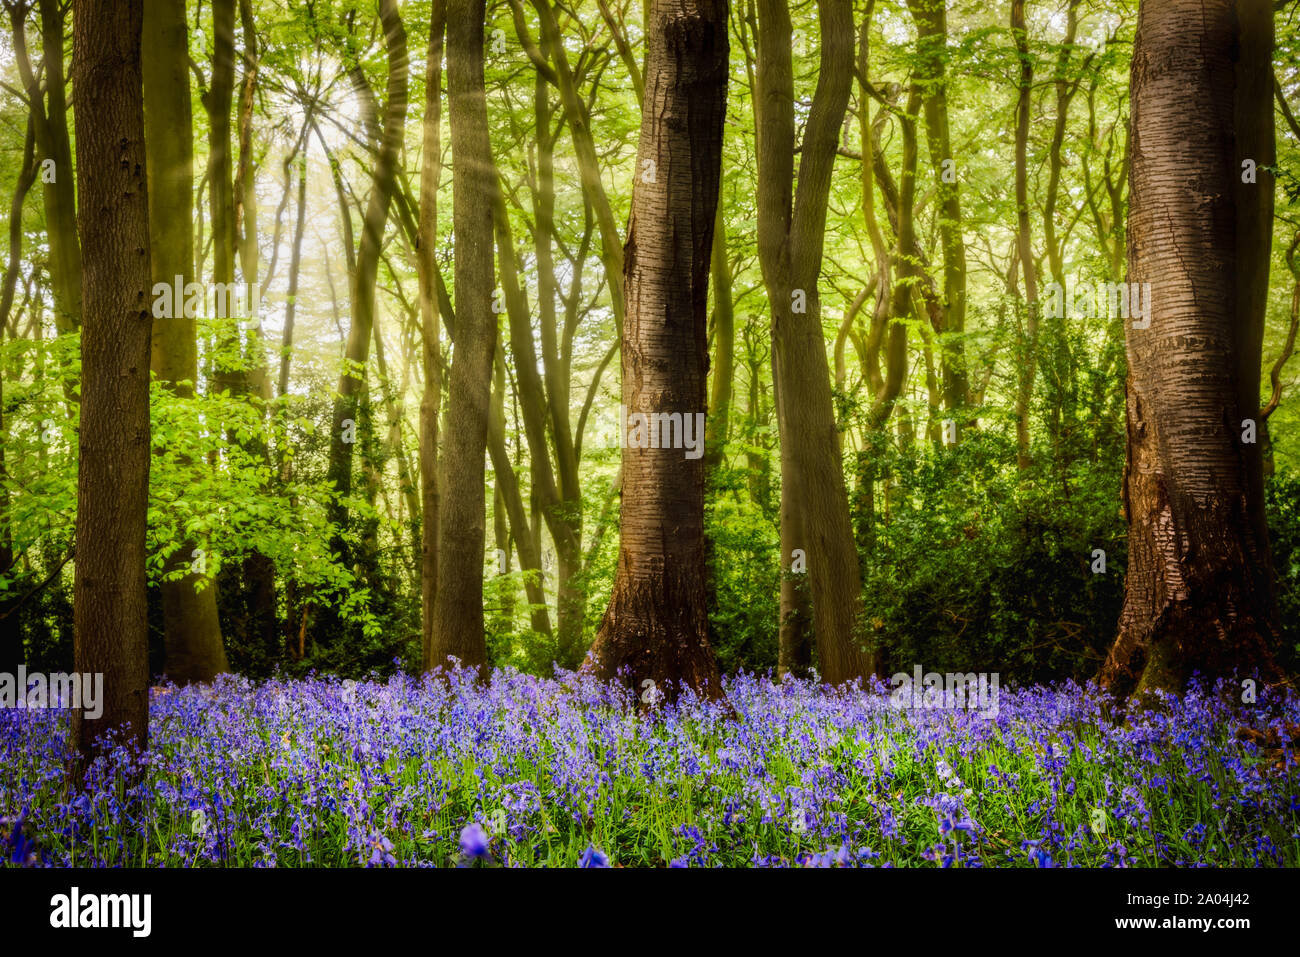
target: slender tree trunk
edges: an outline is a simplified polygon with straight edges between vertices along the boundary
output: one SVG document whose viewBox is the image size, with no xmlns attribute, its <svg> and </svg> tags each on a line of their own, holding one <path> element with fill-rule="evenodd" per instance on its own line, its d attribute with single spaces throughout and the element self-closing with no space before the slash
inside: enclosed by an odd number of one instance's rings
<svg viewBox="0 0 1300 957">
<path fill-rule="evenodd" d="M 1194 671 L 1210 678 L 1259 670 L 1266 679 L 1278 676 L 1271 649 L 1280 633 L 1262 494 L 1260 445 L 1245 440 L 1246 423 L 1258 415 L 1262 339 L 1272 230 L 1274 138 L 1271 95 L 1272 5 L 1268 0 L 1146 0 L 1140 8 L 1131 77 L 1133 147 L 1127 246 L 1130 283 L 1151 283 L 1149 327 L 1127 326 L 1128 455 L 1123 486 L 1130 553 L 1119 633 L 1102 672 L 1103 681 L 1119 692 L 1180 689 Z M 1258 182 L 1242 182 L 1244 161 L 1254 160 Z"/>
<path fill-rule="evenodd" d="M 417 253 L 424 381 L 420 411 L 421 541 L 421 611 L 423 659 L 427 663 L 433 660 L 433 616 L 437 586 L 439 525 L 438 448 L 442 381 L 439 310 L 436 285 L 437 269 L 434 256 L 437 234 L 437 193 L 441 171 L 441 70 L 446 22 L 445 0 L 433 0 L 426 70 L 426 97 L 422 128 L 423 139 Z"/>
<path fill-rule="evenodd" d="M 854 36 L 849 0 L 819 0 L 822 47 L 818 82 L 806 124 L 796 192 L 794 196 L 794 101 L 791 50 L 792 29 L 786 0 L 759 0 L 759 65 L 758 238 L 759 257 L 772 311 L 774 370 L 777 381 L 777 414 L 782 446 L 782 481 L 783 515 L 799 508 L 803 540 L 796 544 L 783 532 L 782 574 L 792 574 L 798 547 L 807 566 L 821 675 L 834 685 L 874 672 L 874 655 L 863 646 L 858 620 L 861 580 L 838 441 L 818 292 L 831 175 L 852 80 Z M 788 620 L 790 608 L 782 608 L 782 620 Z"/>
<path fill-rule="evenodd" d="M 296 216 L 289 268 L 288 289 L 280 352 L 280 361 L 276 397 L 284 401 L 289 386 L 292 350 L 300 282 L 302 245 L 304 237 L 307 201 L 307 157 L 305 146 L 297 164 Z"/>
<path fill-rule="evenodd" d="M 727 252 L 724 207 L 724 199 L 719 199 L 711 256 L 711 272 L 713 283 L 713 329 L 714 351 L 710 369 L 711 375 L 709 405 L 705 445 L 705 461 L 706 479 L 711 490 L 717 489 L 720 470 L 724 463 L 724 452 L 728 437 L 735 367 L 735 332 L 731 269 Z M 710 621 L 718 608 L 717 583 L 717 551 L 713 538 L 706 535 L 706 586 Z"/>
<path fill-rule="evenodd" d="M 813 661 L 813 610 L 806 555 L 806 529 L 793 482 L 782 479 L 779 509 L 779 534 L 782 558 L 782 570 L 779 600 L 778 647 L 778 676 L 807 677 Z M 792 461 L 792 443 L 782 442 L 779 450 L 782 477 L 794 475 L 797 467 Z M 773 356 L 773 367 L 777 409 L 781 407 L 781 383 L 784 379 L 775 371 L 780 357 Z"/>
<path fill-rule="evenodd" d="M 508 521 L 520 558 L 520 567 L 525 573 L 524 587 L 529 606 L 530 625 L 533 631 L 549 639 L 552 632 L 543 582 L 544 575 L 542 561 L 513 466 L 510 461 L 505 442 L 505 389 L 506 381 L 504 360 L 498 352 L 494 362 L 494 383 L 489 431 L 489 452 L 495 476 L 495 497 L 497 509 L 494 513 L 494 521 L 499 527 L 496 534 L 498 548 L 509 549 L 500 543 L 511 536 L 500 534 Z"/>
<path fill-rule="evenodd" d="M 650 7 L 645 95 L 629 236 L 624 249 L 623 402 L 629 415 L 676 414 L 693 424 L 707 409 L 707 285 L 719 188 L 728 63 L 727 7 L 723 0 L 654 0 Z M 711 698 L 723 694 L 707 631 L 703 527 L 704 459 L 687 457 L 687 448 L 625 447 L 623 454 L 623 496 L 618 565 L 611 599 L 586 666 L 603 679 L 619 680 L 641 690 L 646 680 L 671 699 L 687 686 Z M 627 446 L 628 421 L 619 423 Z"/>
<path fill-rule="evenodd" d="M 1025 17 L 1025 0 L 1012 0 L 1011 25 L 1020 62 L 1015 137 L 1015 194 L 1017 209 L 1017 246 L 1025 283 L 1024 309 L 1025 319 L 1016 396 L 1016 418 L 1018 457 L 1018 467 L 1023 470 L 1030 466 L 1030 409 L 1037 367 L 1039 315 L 1037 280 L 1031 242 L 1027 159 L 1033 68 L 1029 53 Z"/>
<path fill-rule="evenodd" d="M 193 194 L 193 146 L 188 60 L 188 35 L 184 0 L 144 0 L 144 43 L 152 53 L 143 60 L 143 97 L 147 142 L 152 280 L 171 285 L 179 275 L 182 288 L 193 280 L 193 235 L 191 231 Z M 190 571 L 178 580 L 161 583 L 167 675 L 175 682 L 208 681 L 228 669 L 218 614 L 216 583 Z M 196 321 L 179 307 L 172 316 L 156 318 L 153 324 L 151 366 L 156 377 L 182 399 L 192 399 L 197 375 Z M 185 540 L 168 561 L 164 571 L 172 573 L 189 568 L 193 550 L 202 543 Z"/>
<path fill-rule="evenodd" d="M 16 613 L 18 604 L 17 590 L 20 579 L 11 574 L 15 564 L 10 509 L 11 505 L 5 456 L 9 438 L 4 415 L 4 370 L 0 368 L 0 574 L 10 578 L 7 589 L 0 597 L 0 673 L 16 674 L 17 666 L 25 661 L 19 618 Z M 24 201 L 35 180 L 36 168 L 34 122 L 29 114 L 25 135 L 22 164 L 19 169 L 10 208 L 8 259 L 0 292 L 0 347 L 7 335 L 22 252 L 22 218 Z"/>
<path fill-rule="evenodd" d="M 907 0 L 918 31 L 917 51 L 920 58 L 916 76 L 924 97 L 924 119 L 931 163 L 939 198 L 939 229 L 944 265 L 944 293 L 941 326 L 934 331 L 945 338 L 939 341 L 943 406 L 950 414 L 969 403 L 969 381 L 965 360 L 964 334 L 966 307 L 966 260 L 959 187 L 960 170 L 953 155 L 949 126 L 946 73 L 948 31 L 945 0 Z M 958 431 L 964 423 L 957 419 Z"/>
<path fill-rule="evenodd" d="M 341 499 L 331 507 L 331 520 L 339 530 L 333 548 L 345 557 L 349 553 L 342 535 L 348 524 L 348 508 L 342 499 L 351 494 L 354 444 L 346 439 L 354 433 L 345 426 L 348 421 L 359 423 L 358 405 L 365 385 L 376 305 L 376 283 L 383 238 L 396 185 L 398 154 L 401 146 L 408 101 L 408 60 L 406 36 L 396 0 L 381 0 L 380 22 L 384 32 L 388 59 L 388 77 L 382 124 L 382 137 L 374 171 L 351 285 L 352 315 L 334 409 L 327 478 Z"/>
<path fill-rule="evenodd" d="M 486 514 L 484 495 L 490 393 L 497 334 L 497 317 L 493 310 L 493 212 L 497 189 L 488 131 L 484 77 L 484 0 L 449 0 L 447 7 L 449 117 L 453 160 L 453 228 L 455 240 L 456 327 L 454 360 L 451 369 L 444 455 L 440 463 L 439 561 L 432 636 L 424 664 L 427 670 L 443 666 L 450 657 L 469 667 L 487 664 L 483 610 L 483 574 Z"/>
<path fill-rule="evenodd" d="M 142 0 L 81 0 L 75 14 L 74 90 L 80 237 L 87 254 L 83 262 L 82 401 L 80 427 L 75 583 L 75 671 L 103 675 L 103 711 L 96 720 L 73 711 L 73 738 L 84 761 L 92 758 L 98 734 L 119 728 L 125 740 L 143 750 L 148 734 L 148 676 L 145 547 L 150 448 L 149 394 L 151 319 L 151 272 L 141 67 Z"/>
<path fill-rule="evenodd" d="M 536 265 L 543 372 L 547 409 L 554 445 L 557 504 L 551 508 L 548 523 L 557 550 L 557 658 L 564 667 L 576 668 L 582 660 L 586 594 L 580 578 L 582 570 L 583 498 L 580 481 L 578 447 L 581 436 L 575 439 L 570 413 L 573 327 L 569 314 L 578 302 L 566 303 L 563 336 L 557 318 L 556 304 L 557 288 L 552 242 L 557 238 L 555 221 L 554 148 L 558 132 L 537 134 L 537 187 L 534 199 Z M 537 130 L 548 130 L 553 116 L 547 81 L 538 73 L 534 89 L 534 113 Z M 598 381 L 604 369 L 599 366 L 593 383 Z"/>
<path fill-rule="evenodd" d="M 529 39 L 525 44 L 539 69 L 547 73 L 559 90 L 567 124 L 570 130 L 582 188 L 593 206 L 601 234 L 603 260 L 616 321 L 620 328 L 625 314 L 625 293 L 622 288 L 624 271 L 624 250 L 620 244 L 618 227 L 601 176 L 599 159 L 587 107 L 572 71 L 552 0 L 532 0 L 541 24 L 542 48 L 550 62 L 549 66 Z M 526 31 L 522 27 L 522 11 L 517 0 L 512 4 L 521 38 L 526 37 Z"/>
<path fill-rule="evenodd" d="M 42 48 L 42 61 L 39 73 L 32 66 L 27 46 L 25 20 L 29 4 L 14 4 L 9 7 L 14 30 L 14 51 L 20 77 L 30 102 L 40 166 L 50 252 L 49 265 L 56 327 L 60 334 L 75 330 L 80 325 L 82 308 L 81 270 L 82 265 L 77 226 L 76 196 L 71 147 L 68 131 L 66 89 L 64 66 L 65 14 L 71 7 L 56 0 L 39 0 Z"/>
<path fill-rule="evenodd" d="M 235 278 L 235 255 L 237 247 L 230 119 L 233 100 L 235 55 L 234 48 L 235 0 L 212 0 L 213 34 L 213 55 L 211 76 L 203 104 L 208 115 L 208 158 L 207 171 L 213 259 L 213 283 L 232 284 Z M 243 392 L 243 378 L 237 358 L 226 354 L 217 360 L 213 381 L 214 389 L 239 394 Z M 238 334 L 233 331 L 235 319 L 221 323 L 218 341 L 223 351 L 239 351 Z"/>
</svg>

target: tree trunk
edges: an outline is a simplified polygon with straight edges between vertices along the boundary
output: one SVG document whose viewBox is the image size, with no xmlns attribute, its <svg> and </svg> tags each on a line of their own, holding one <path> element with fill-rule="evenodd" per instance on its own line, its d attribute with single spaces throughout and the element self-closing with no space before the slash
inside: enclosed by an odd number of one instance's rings
<svg viewBox="0 0 1300 957">
<path fill-rule="evenodd" d="M 422 128 L 423 136 L 417 253 L 424 380 L 420 410 L 421 542 L 421 612 L 423 660 L 432 661 L 433 617 L 437 586 L 439 521 L 438 447 L 442 381 L 439 318 L 434 251 L 437 235 L 437 193 L 441 171 L 441 70 L 446 22 L 445 0 L 433 0 L 426 70 L 426 97 Z"/>
<path fill-rule="evenodd" d="M 545 594 L 542 560 L 520 490 L 518 479 L 510 461 L 505 441 L 505 393 L 506 381 L 504 360 L 499 351 L 494 362 L 494 382 L 489 430 L 489 453 L 495 475 L 495 498 L 498 508 L 494 513 L 494 520 L 501 528 L 507 525 L 513 531 L 521 568 L 525 573 L 524 587 L 529 606 L 531 629 L 549 640 L 552 632 Z M 505 537 L 498 528 L 496 536 L 499 549 L 507 549 L 501 542 Z"/>
<path fill-rule="evenodd" d="M 141 65 L 142 0 L 83 0 L 76 8 L 74 86 L 80 238 L 87 253 L 83 262 L 82 401 L 80 427 L 75 582 L 75 671 L 103 675 L 103 711 L 96 720 L 74 710 L 72 736 L 84 761 L 93 757 L 97 735 L 120 728 L 124 740 L 144 749 L 148 730 L 148 660 L 145 546 L 150 451 L 149 385 L 152 296 Z"/>
<path fill-rule="evenodd" d="M 635 414 L 673 414 L 702 425 L 707 403 L 707 286 L 719 187 L 728 62 L 727 8 L 723 0 L 656 0 L 651 4 L 645 91 L 629 236 L 624 248 L 623 401 L 629 418 L 619 423 L 627 447 L 628 422 Z M 603 679 L 619 680 L 641 690 L 646 680 L 671 699 L 687 686 L 708 697 L 722 696 L 721 682 L 707 634 L 704 539 L 704 460 L 688 457 L 688 448 L 623 448 L 623 495 L 618 563 L 612 596 L 586 666 Z"/>
<path fill-rule="evenodd" d="M 1258 415 L 1262 340 L 1272 227 L 1274 140 L 1271 96 L 1272 4 L 1264 0 L 1146 0 L 1140 9 L 1131 75 L 1132 145 L 1128 239 L 1129 283 L 1151 283 L 1149 328 L 1127 327 L 1127 457 L 1123 496 L 1128 520 L 1129 564 L 1117 639 L 1103 668 L 1102 680 L 1119 693 L 1180 689 L 1194 671 L 1210 678 L 1258 670 L 1266 679 L 1278 676 L 1271 649 L 1280 632 L 1263 504 L 1260 446 L 1243 440 L 1244 422 Z M 1245 160 L 1256 163 L 1258 183 L 1242 183 Z"/>
<path fill-rule="evenodd" d="M 188 62 L 188 36 L 184 0 L 144 0 L 144 38 L 152 54 L 143 60 L 143 98 L 146 129 L 152 275 L 154 282 L 171 285 L 179 275 L 182 287 L 193 281 L 193 235 L 191 230 L 193 194 L 193 144 Z M 218 614 L 216 583 L 190 572 L 178 580 L 163 582 L 160 587 L 163 607 L 166 675 L 176 682 L 208 681 L 228 669 Z M 180 398 L 191 399 L 198 376 L 195 320 L 182 309 L 153 323 L 151 366 L 158 379 Z M 189 567 L 197 541 L 183 541 L 164 567 L 169 574 Z"/>
<path fill-rule="evenodd" d="M 940 339 L 940 362 L 944 408 L 951 413 L 969 403 L 969 385 L 963 340 L 966 309 L 966 261 L 959 188 L 960 173 L 953 155 L 949 127 L 946 74 L 948 32 L 945 0 L 907 0 L 918 31 L 917 49 L 919 60 L 916 78 L 924 97 L 924 118 L 931 162 L 939 199 L 939 230 L 944 263 L 944 295 L 941 326 L 934 331 L 947 339 Z M 959 432 L 963 423 L 958 419 L 956 423 Z"/>
<path fill-rule="evenodd" d="M 4 370 L 0 368 L 0 575 L 11 576 L 6 590 L 0 597 L 0 673 L 15 674 L 18 665 L 23 664 L 25 659 L 18 610 L 18 587 L 22 577 L 10 575 L 15 565 L 10 510 L 11 504 L 5 455 L 9 437 L 4 418 Z M 36 169 L 34 122 L 29 114 L 25 133 L 22 164 L 19 169 L 10 208 L 8 259 L 0 292 L 0 347 L 4 343 L 8 330 L 16 283 L 21 263 L 23 230 L 22 219 L 24 201 L 35 179 Z"/>
<path fill-rule="evenodd" d="M 1025 0 L 1012 0 L 1011 25 L 1021 66 L 1019 72 L 1015 140 L 1015 195 L 1017 210 L 1017 246 L 1025 282 L 1024 312 L 1025 316 L 1024 334 L 1021 339 L 1023 353 L 1020 357 L 1015 410 L 1017 435 L 1018 467 L 1023 470 L 1030 466 L 1030 409 L 1037 367 L 1039 312 L 1037 286 L 1031 239 L 1028 190 L 1028 161 L 1027 157 L 1033 73 L 1033 65 L 1029 55 L 1025 16 Z"/>
<path fill-rule="evenodd" d="M 398 158 L 408 103 L 408 60 L 406 36 L 396 0 L 381 0 L 380 21 L 385 37 L 389 67 L 380 143 L 351 284 L 352 315 L 333 414 L 327 477 L 340 499 L 331 507 L 331 521 L 338 529 L 332 548 L 344 556 L 345 563 L 351 564 L 343 535 L 349 519 L 345 498 L 351 494 L 354 443 L 346 440 L 354 433 L 344 426 L 349 421 L 359 425 L 358 404 L 364 391 L 376 306 L 376 284 L 383 237 L 396 184 Z M 341 213 L 348 215 L 345 205 Z"/>
<path fill-rule="evenodd" d="M 52 176 L 41 175 L 50 252 L 49 264 L 56 328 L 60 334 L 76 330 L 82 321 L 81 254 L 77 228 L 76 192 L 67 122 L 66 86 L 64 72 L 64 30 L 67 7 L 56 0 L 39 0 L 42 47 L 42 61 L 39 73 L 33 69 L 27 48 L 25 19 L 29 4 L 12 4 L 10 10 L 14 31 L 14 51 L 19 73 L 30 102 L 40 165 L 50 161 Z"/>
<path fill-rule="evenodd" d="M 802 542 L 783 532 L 782 573 L 791 575 L 800 548 L 809 575 L 815 633 L 822 677 L 835 685 L 873 672 L 875 655 L 863 647 L 858 620 L 861 580 L 838 441 L 818 293 L 830 180 L 853 73 L 854 37 L 849 0 L 819 0 L 822 47 L 818 84 L 806 122 L 797 189 L 794 198 L 794 97 L 791 58 L 792 29 L 786 0 L 762 0 L 757 4 L 760 20 L 758 59 L 759 147 L 758 246 L 760 263 L 772 311 L 774 376 L 777 381 L 777 416 L 782 446 L 782 513 L 791 514 L 784 502 L 801 511 Z M 782 607 L 782 620 L 788 620 L 791 609 Z"/>
<path fill-rule="evenodd" d="M 450 130 L 453 160 L 453 227 L 455 242 L 456 329 L 454 359 L 451 370 L 444 454 L 441 461 L 437 591 L 434 606 L 433 632 L 425 656 L 425 669 L 443 666 L 450 657 L 471 668 L 487 664 L 483 607 L 483 575 L 486 515 L 484 492 L 490 394 L 497 335 L 497 316 L 492 309 L 494 282 L 493 212 L 497 188 L 488 130 L 484 76 L 484 0 L 449 0 L 447 8 L 447 50 Z"/>
</svg>

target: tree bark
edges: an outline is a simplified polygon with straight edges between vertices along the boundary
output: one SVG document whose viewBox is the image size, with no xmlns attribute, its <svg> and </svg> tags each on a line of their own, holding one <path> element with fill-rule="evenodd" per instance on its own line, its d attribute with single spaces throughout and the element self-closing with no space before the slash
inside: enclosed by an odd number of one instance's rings
<svg viewBox="0 0 1300 957">
<path fill-rule="evenodd" d="M 654 0 L 650 9 L 645 95 L 628 240 L 624 247 L 623 404 L 629 414 L 677 414 L 693 423 L 707 411 L 707 286 L 718 199 L 728 63 L 727 7 L 723 0 Z M 612 596 L 585 667 L 601 677 L 649 691 L 646 680 L 670 700 L 688 687 L 709 698 L 722 696 L 720 677 L 708 639 L 703 525 L 705 478 L 703 458 L 688 458 L 686 448 L 623 448 L 623 496 L 618 562 Z M 625 441 L 628 434 L 626 421 L 619 423 Z"/>
<path fill-rule="evenodd" d="M 97 735 L 113 729 L 141 750 L 148 744 L 148 682 L 145 547 L 150 449 L 149 386 L 152 295 L 141 64 L 142 0 L 83 0 L 77 5 L 74 28 L 74 91 L 80 236 L 86 255 L 83 261 L 82 401 L 80 427 L 75 580 L 75 671 L 103 675 L 103 711 L 96 720 L 74 710 L 72 736 L 84 761 L 94 756 Z"/>
<path fill-rule="evenodd" d="M 144 42 L 152 52 L 142 63 L 147 170 L 149 181 L 149 222 L 153 281 L 171 285 L 179 275 L 182 287 L 193 281 L 193 141 L 188 62 L 188 36 L 184 0 L 144 0 Z M 164 581 L 160 587 L 163 608 L 166 675 L 176 682 L 209 681 L 228 668 L 218 616 L 216 583 L 190 571 L 177 581 Z M 182 309 L 153 323 L 151 365 L 157 379 L 181 399 L 192 399 L 197 375 L 196 321 Z M 184 540 L 163 569 L 170 574 L 188 568 L 197 542 Z"/>
<path fill-rule="evenodd" d="M 483 606 L 483 571 L 486 534 L 485 469 L 491 383 L 497 336 L 497 317 L 492 308 L 494 281 L 493 211 L 498 189 L 488 133 L 484 72 L 485 0 L 449 0 L 447 7 L 447 51 L 450 131 L 453 161 L 453 226 L 455 245 L 456 324 L 454 358 L 451 369 L 444 453 L 440 465 L 439 559 L 432 634 L 424 664 L 426 669 L 441 667 L 452 657 L 468 668 L 487 664 Z"/>
<path fill-rule="evenodd" d="M 940 363 L 944 409 L 951 413 L 969 403 L 969 381 L 965 360 L 964 334 L 966 307 L 966 261 L 959 187 L 960 177 L 951 145 L 947 96 L 946 70 L 948 33 L 945 0 L 907 0 L 918 31 L 917 51 L 919 60 L 915 78 L 923 94 L 926 135 L 939 203 L 939 229 L 944 265 L 944 293 L 941 325 L 934 330 L 940 337 Z M 956 422 L 959 434 L 963 424 L 959 418 Z"/>
<path fill-rule="evenodd" d="M 798 508 L 803 531 L 797 544 L 783 532 L 782 575 L 792 575 L 795 547 L 803 551 L 810 583 L 814 626 L 821 673 L 827 681 L 837 684 L 874 672 L 874 655 L 863 646 L 858 620 L 861 581 L 838 442 L 818 292 L 830 181 L 852 80 L 854 49 L 851 4 L 845 0 L 819 0 L 822 47 L 818 83 L 806 123 L 797 188 L 794 194 L 794 99 L 791 54 L 792 31 L 787 0 L 759 0 L 758 91 L 758 252 L 773 317 L 773 370 L 777 385 L 777 416 L 781 439 L 783 516 Z M 782 607 L 783 622 L 791 609 Z"/>
<path fill-rule="evenodd" d="M 1272 649 L 1280 631 L 1263 503 L 1260 445 L 1243 441 L 1244 421 L 1258 416 L 1262 341 L 1272 228 L 1274 139 L 1271 95 L 1272 5 L 1264 0 L 1147 0 L 1140 8 L 1131 74 L 1132 152 L 1128 238 L 1129 283 L 1151 283 L 1149 328 L 1127 327 L 1127 450 L 1123 495 L 1128 524 L 1129 562 L 1118 636 L 1101 673 L 1103 682 L 1119 693 L 1181 689 L 1194 671 L 1210 678 L 1258 670 L 1266 680 L 1278 676 Z M 1256 162 L 1258 183 L 1243 183 L 1245 160 Z"/>
<path fill-rule="evenodd" d="M 441 171 L 441 104 L 442 64 L 446 19 L 445 0 L 433 0 L 426 69 L 426 95 L 422 129 L 422 155 L 417 254 L 424 381 L 420 410 L 421 542 L 421 611 L 423 660 L 432 661 L 433 620 L 438 571 L 439 508 L 438 463 L 439 420 L 442 384 L 439 307 L 436 285 L 437 271 L 434 254 L 437 237 L 437 193 Z"/>
</svg>

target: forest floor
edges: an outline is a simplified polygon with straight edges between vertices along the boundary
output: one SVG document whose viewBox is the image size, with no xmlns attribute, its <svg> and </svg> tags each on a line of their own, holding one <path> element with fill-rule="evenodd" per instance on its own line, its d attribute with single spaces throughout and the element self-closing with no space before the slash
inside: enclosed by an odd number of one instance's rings
<svg viewBox="0 0 1300 957">
<path fill-rule="evenodd" d="M 628 692 L 566 672 L 549 679 L 498 671 L 488 683 L 403 677 L 357 682 L 329 678 L 257 682 L 225 675 L 213 685 L 153 689 L 149 754 L 137 760 L 121 749 L 91 769 L 85 790 L 71 799 L 65 781 L 69 723 L 64 712 L 0 711 L 0 843 L 10 864 L 165 866 L 700 866 L 1011 866 L 1300 865 L 1300 697 L 1264 691 L 1255 705 L 1237 705 L 1226 688 L 1194 690 L 1153 708 L 1108 717 L 1102 694 L 1075 684 L 1000 690 L 996 717 L 974 711 L 898 708 L 885 686 L 834 688 L 743 674 L 725 682 L 731 709 L 686 697 L 676 705 L 644 707 Z"/>
</svg>

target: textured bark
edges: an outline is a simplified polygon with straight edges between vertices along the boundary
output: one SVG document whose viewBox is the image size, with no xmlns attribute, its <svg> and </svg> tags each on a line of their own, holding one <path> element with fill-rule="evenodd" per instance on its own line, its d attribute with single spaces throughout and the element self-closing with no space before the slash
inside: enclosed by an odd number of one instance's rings
<svg viewBox="0 0 1300 957">
<path fill-rule="evenodd" d="M 103 713 L 95 721 L 74 710 L 72 737 L 84 761 L 94 756 L 96 736 L 112 729 L 143 750 L 147 743 L 148 685 L 145 544 L 150 445 L 149 395 L 151 318 L 151 277 L 141 65 L 142 0 L 81 0 L 75 14 L 74 92 L 80 237 L 87 254 L 83 261 L 82 400 L 80 426 L 75 581 L 75 671 L 104 674 Z"/>
<path fill-rule="evenodd" d="M 783 532 L 782 574 L 791 574 L 792 548 L 799 547 L 806 555 L 821 676 L 835 685 L 873 672 L 875 655 L 863 647 L 858 620 L 861 581 L 839 448 L 818 292 L 830 181 L 852 80 L 854 43 L 850 3 L 845 0 L 820 0 L 819 11 L 822 45 L 818 82 L 805 127 L 797 190 L 794 196 L 794 103 L 791 52 L 792 29 L 786 0 L 761 0 L 757 5 L 760 22 L 758 53 L 758 253 L 773 315 L 773 369 L 777 384 L 777 408 L 782 447 L 782 513 L 798 508 L 803 532 L 797 545 Z M 795 312 L 793 296 L 804 296 L 805 312 Z M 790 609 L 782 607 L 782 620 L 788 620 Z"/>
<path fill-rule="evenodd" d="M 423 369 L 423 394 L 420 408 L 421 544 L 421 611 L 423 660 L 432 661 L 433 616 L 437 586 L 439 521 L 438 448 L 442 381 L 437 270 L 434 257 L 437 233 L 437 193 L 441 170 L 441 67 L 446 26 L 445 0 L 433 0 L 426 68 L 426 95 L 422 129 L 422 156 L 417 249 Z"/>
<path fill-rule="evenodd" d="M 1258 415 L 1261 351 L 1271 236 L 1274 142 L 1271 96 L 1272 4 L 1264 0 L 1162 0 L 1141 5 L 1131 71 L 1132 147 L 1128 241 L 1129 283 L 1151 283 L 1150 327 L 1126 329 L 1129 372 L 1127 387 L 1128 448 L 1124 485 L 1130 555 L 1118 636 L 1103 669 L 1102 680 L 1118 692 L 1181 688 L 1194 671 L 1209 677 L 1259 670 L 1266 679 L 1277 675 L 1271 648 L 1280 632 L 1262 496 L 1260 445 L 1242 442 L 1242 421 Z M 1258 184 L 1242 183 L 1242 162 L 1250 158 L 1258 164 Z"/>
<path fill-rule="evenodd" d="M 486 516 L 484 493 L 490 390 L 497 336 L 497 316 L 493 312 L 493 211 L 497 189 L 488 131 L 484 77 L 484 0 L 449 0 L 447 7 L 447 62 L 450 130 L 453 161 L 453 214 L 456 307 L 455 346 L 450 378 L 445 443 L 440 467 L 439 560 L 432 635 L 424 664 L 426 669 L 441 667 L 452 657 L 467 667 L 486 664 L 483 605 L 483 574 Z"/>
<path fill-rule="evenodd" d="M 152 274 L 154 282 L 172 283 L 180 275 L 182 287 L 193 280 L 193 235 L 191 230 L 193 195 L 193 150 L 191 105 L 187 57 L 188 39 L 184 0 L 144 0 L 144 43 L 152 52 L 142 63 L 145 129 L 148 140 L 147 161 Z M 191 572 L 179 580 L 163 582 L 160 587 L 163 608 L 166 675 L 176 682 L 209 681 L 228 668 L 218 616 L 216 583 Z M 197 375 L 196 321 L 179 309 L 176 316 L 154 319 L 152 336 L 151 365 L 158 380 L 182 398 L 192 398 Z M 167 562 L 166 571 L 170 573 L 188 568 L 193 549 L 201 543 L 185 540 Z"/>
<path fill-rule="evenodd" d="M 652 162 L 653 176 L 640 175 L 635 182 L 629 236 L 624 249 L 624 289 L 627 306 L 622 342 L 623 404 L 630 413 L 679 413 L 683 418 L 707 411 L 707 286 L 719 188 L 728 58 L 727 9 L 724 0 L 654 0 L 650 9 L 645 95 L 636 169 L 643 171 Z M 704 543 L 704 459 L 687 459 L 685 448 L 624 448 L 623 453 L 623 494 L 618 562 L 612 596 L 585 667 L 606 680 L 619 680 L 639 690 L 646 680 L 671 699 L 688 687 L 710 698 L 723 694 L 718 670 L 708 641 Z"/>
</svg>

